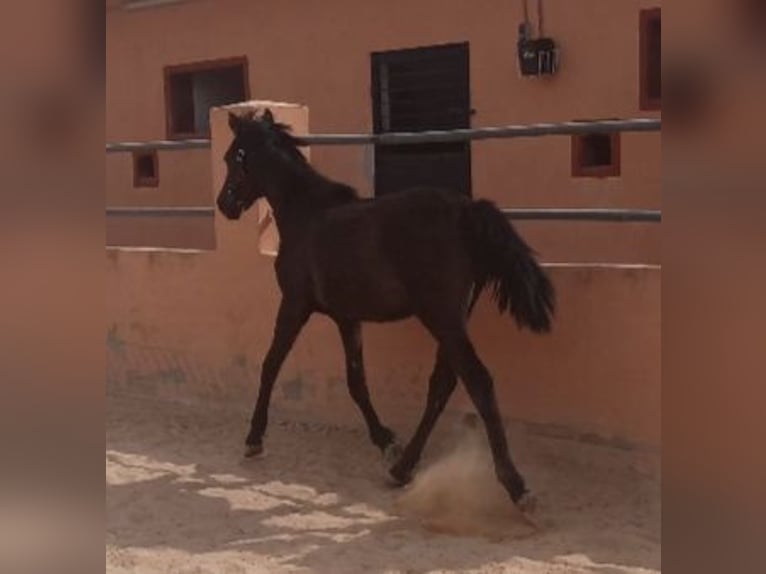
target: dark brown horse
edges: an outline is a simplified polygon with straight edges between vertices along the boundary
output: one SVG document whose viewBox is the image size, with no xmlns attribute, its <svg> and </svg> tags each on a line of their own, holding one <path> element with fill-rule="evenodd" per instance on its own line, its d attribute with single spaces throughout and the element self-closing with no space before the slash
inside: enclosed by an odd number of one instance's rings
<svg viewBox="0 0 766 574">
<path fill-rule="evenodd" d="M 489 286 L 501 312 L 510 312 L 520 326 L 539 333 L 550 330 L 554 306 L 554 289 L 529 248 L 495 204 L 439 189 L 413 189 L 375 199 L 360 199 L 352 187 L 328 179 L 312 168 L 298 148 L 302 143 L 267 110 L 260 117 L 228 118 L 235 138 L 226 153 L 227 177 L 217 200 L 218 209 L 229 219 L 237 219 L 259 198 L 265 197 L 272 207 L 282 243 L 274 266 L 282 296 L 272 343 L 262 366 L 260 389 L 246 443 L 248 457 L 261 453 L 272 389 L 281 366 L 304 324 L 314 312 L 326 314 L 337 323 L 345 350 L 348 387 L 367 424 L 372 442 L 386 455 L 397 457 L 389 473 L 399 483 L 407 483 L 435 424 L 460 377 L 484 423 L 494 459 L 496 475 L 516 504 L 528 501 L 526 484 L 512 462 L 490 375 L 468 337 L 465 323 L 482 289 Z M 393 432 L 381 423 L 370 400 L 364 372 L 360 323 L 392 321 L 415 315 L 438 342 L 438 352 L 429 384 L 427 404 L 414 436 L 401 452 Z"/>
</svg>

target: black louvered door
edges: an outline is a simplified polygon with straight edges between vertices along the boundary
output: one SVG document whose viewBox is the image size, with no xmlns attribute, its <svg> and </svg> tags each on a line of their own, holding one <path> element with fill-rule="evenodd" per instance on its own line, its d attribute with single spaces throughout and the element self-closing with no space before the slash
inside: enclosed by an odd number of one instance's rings
<svg viewBox="0 0 766 574">
<path fill-rule="evenodd" d="M 466 43 L 372 53 L 372 80 L 374 133 L 401 132 L 416 132 L 430 130 L 446 130 L 470 127 L 469 49 Z M 375 195 L 382 195 L 415 186 L 438 186 L 452 189 L 459 193 L 471 194 L 471 167 L 470 142 L 403 145 L 377 145 L 375 149 Z"/>
</svg>

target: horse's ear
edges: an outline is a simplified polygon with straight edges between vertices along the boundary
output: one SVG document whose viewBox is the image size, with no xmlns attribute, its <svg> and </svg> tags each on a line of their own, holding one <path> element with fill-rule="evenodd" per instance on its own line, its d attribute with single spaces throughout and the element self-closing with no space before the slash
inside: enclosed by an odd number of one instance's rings
<svg viewBox="0 0 766 574">
<path fill-rule="evenodd" d="M 272 126 L 275 122 L 274 116 L 273 115 L 270 109 L 267 108 L 263 113 L 262 118 L 262 120 L 266 126 Z"/>
<path fill-rule="evenodd" d="M 241 120 L 236 114 L 229 112 L 228 123 L 230 128 L 234 134 L 238 134 L 241 124 Z"/>
</svg>

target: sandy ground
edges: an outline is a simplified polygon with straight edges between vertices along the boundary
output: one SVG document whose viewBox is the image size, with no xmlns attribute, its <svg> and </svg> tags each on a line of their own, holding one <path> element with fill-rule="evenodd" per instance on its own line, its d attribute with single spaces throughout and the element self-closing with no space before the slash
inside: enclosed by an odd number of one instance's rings
<svg viewBox="0 0 766 574">
<path fill-rule="evenodd" d="M 107 571 L 117 573 L 269 573 L 298 572 L 379 574 L 396 572 L 559 573 L 621 574 L 660 571 L 660 516 L 658 464 L 654 456 L 548 438 L 511 435 L 516 460 L 540 501 L 534 517 L 540 528 L 535 532 L 524 524 L 494 480 L 483 434 L 448 418 L 443 421 L 428 448 L 416 481 L 404 491 L 386 485 L 382 460 L 360 427 L 348 428 L 290 421 L 272 415 L 265 458 L 245 461 L 240 457 L 242 436 L 247 420 L 242 414 L 151 402 L 145 400 L 110 397 L 107 427 Z"/>
</svg>

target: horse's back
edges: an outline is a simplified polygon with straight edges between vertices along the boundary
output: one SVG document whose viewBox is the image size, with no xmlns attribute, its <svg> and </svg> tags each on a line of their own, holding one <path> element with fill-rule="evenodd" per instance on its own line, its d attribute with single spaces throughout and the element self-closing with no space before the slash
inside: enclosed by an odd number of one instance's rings
<svg viewBox="0 0 766 574">
<path fill-rule="evenodd" d="M 312 231 L 308 255 L 316 299 L 328 313 L 362 320 L 385 321 L 411 316 L 422 299 L 453 287 L 464 291 L 470 265 L 461 235 L 461 220 L 468 198 L 447 191 L 419 189 L 372 200 L 363 200 L 328 210 Z"/>
</svg>

